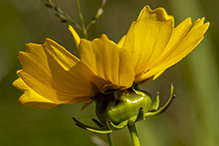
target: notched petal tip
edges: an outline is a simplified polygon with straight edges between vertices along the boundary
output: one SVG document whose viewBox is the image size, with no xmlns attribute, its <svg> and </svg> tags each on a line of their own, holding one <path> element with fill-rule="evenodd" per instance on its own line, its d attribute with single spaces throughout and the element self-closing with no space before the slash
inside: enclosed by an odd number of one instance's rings
<svg viewBox="0 0 219 146">
<path fill-rule="evenodd" d="M 165 9 L 160 7 L 153 10 L 151 9 L 149 5 L 146 5 L 142 10 L 139 16 L 140 18 L 142 14 L 146 12 L 151 15 L 157 14 L 156 15 L 156 17 L 158 21 L 163 21 L 167 20 L 174 19 L 173 16 L 167 14 L 166 10 Z"/>
<path fill-rule="evenodd" d="M 208 22 L 204 23 L 205 19 L 205 17 L 204 17 L 197 19 L 192 25 L 191 31 L 192 33 L 192 29 L 193 29 L 195 33 L 193 34 L 196 35 L 197 37 L 199 37 L 197 36 L 202 37 L 208 29 L 210 25 L 210 22 Z"/>
<path fill-rule="evenodd" d="M 204 25 L 209 26 L 210 24 L 210 22 L 208 22 L 204 23 L 205 19 L 205 17 L 201 17 L 203 18 L 199 18 L 194 22 L 193 23 L 193 27 L 196 26 L 200 26 Z"/>
<path fill-rule="evenodd" d="M 207 22 L 203 24 L 203 28 L 205 32 L 207 31 L 210 26 L 210 22 Z"/>
</svg>

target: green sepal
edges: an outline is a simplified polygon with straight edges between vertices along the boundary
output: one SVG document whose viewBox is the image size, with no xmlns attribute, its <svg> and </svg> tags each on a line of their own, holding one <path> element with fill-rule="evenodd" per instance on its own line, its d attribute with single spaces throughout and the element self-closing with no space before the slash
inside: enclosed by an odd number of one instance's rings
<svg viewBox="0 0 219 146">
<path fill-rule="evenodd" d="M 78 125 L 77 126 L 91 132 L 102 134 L 112 133 L 111 132 L 113 131 L 111 130 L 106 126 L 98 128 L 89 126 L 82 123 L 75 118 L 73 116 L 73 120 L 77 123 L 74 125 Z"/>
<path fill-rule="evenodd" d="M 166 111 L 166 110 L 172 102 L 174 100 L 175 96 L 174 94 L 173 96 L 174 87 L 172 83 L 171 85 L 171 90 L 169 98 L 165 105 L 158 110 L 153 112 L 149 112 L 145 113 L 145 117 L 150 119 L 155 118 L 161 114 L 165 111 Z"/>
<path fill-rule="evenodd" d="M 99 127 L 104 127 L 106 126 L 102 124 L 102 123 L 95 119 L 92 119 L 95 124 Z"/>
<path fill-rule="evenodd" d="M 158 110 L 160 102 L 159 97 L 159 93 L 157 93 L 154 101 L 152 104 L 152 105 L 149 111 L 147 112 L 153 112 Z"/>
<path fill-rule="evenodd" d="M 116 125 L 112 122 L 109 120 L 106 122 L 109 129 L 113 130 L 113 131 L 122 129 L 123 128 L 128 124 L 128 120 L 122 122 L 117 125 Z"/>
<path fill-rule="evenodd" d="M 108 130 L 96 129 L 86 128 L 87 131 L 88 129 L 88 131 L 100 134 L 107 134 L 113 132 L 113 130 Z"/>
</svg>

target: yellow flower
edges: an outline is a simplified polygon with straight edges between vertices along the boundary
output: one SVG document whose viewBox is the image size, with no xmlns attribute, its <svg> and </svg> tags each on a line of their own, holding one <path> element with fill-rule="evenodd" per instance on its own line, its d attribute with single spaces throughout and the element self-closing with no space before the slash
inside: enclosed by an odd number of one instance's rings
<svg viewBox="0 0 219 146">
<path fill-rule="evenodd" d="M 25 106 L 45 109 L 55 107 L 61 104 L 72 104 L 87 101 L 99 93 L 106 93 L 111 90 L 130 88 L 133 84 L 137 84 L 154 80 L 164 71 L 178 62 L 191 52 L 202 40 L 206 31 L 209 26 L 209 22 L 204 23 L 204 18 L 196 20 L 193 24 L 190 17 L 186 19 L 174 28 L 174 18 L 168 15 L 163 8 L 158 8 L 152 11 L 149 6 L 145 6 L 141 12 L 137 20 L 132 23 L 126 35 L 117 43 L 110 41 L 104 33 L 101 37 L 90 41 L 80 38 L 74 29 L 69 25 L 69 29 L 73 35 L 79 54 L 80 59 L 71 54 L 64 48 L 52 40 L 47 38 L 43 45 L 31 43 L 25 45 L 26 52 L 19 52 L 19 59 L 23 69 L 17 72 L 19 78 L 13 82 L 13 86 L 24 92 L 18 101 Z"/>
</svg>

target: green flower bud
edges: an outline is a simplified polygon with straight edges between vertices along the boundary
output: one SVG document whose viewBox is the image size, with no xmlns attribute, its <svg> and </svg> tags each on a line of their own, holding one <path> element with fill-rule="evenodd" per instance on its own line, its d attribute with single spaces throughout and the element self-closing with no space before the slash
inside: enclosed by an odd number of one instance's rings
<svg viewBox="0 0 219 146">
<path fill-rule="evenodd" d="M 139 114 L 139 110 L 142 109 L 144 113 L 145 113 L 150 110 L 150 109 L 152 105 L 152 99 L 149 93 L 148 92 L 142 91 L 137 90 L 133 87 L 128 89 L 122 90 L 118 90 L 110 94 L 103 95 L 102 93 L 96 100 L 96 114 L 98 118 L 103 124 L 107 124 L 109 121 L 117 125 L 125 121 L 128 121 L 128 123 L 132 123 L 135 122 Z"/>
<path fill-rule="evenodd" d="M 110 133 L 114 131 L 114 130 L 118 130 L 124 128 L 126 125 L 131 126 L 138 121 L 144 120 L 147 118 L 151 119 L 155 118 L 164 112 L 169 106 L 172 102 L 175 97 L 176 96 L 172 94 L 174 89 L 173 84 L 171 84 L 171 90 L 169 98 L 165 105 L 159 109 L 159 94 L 157 94 L 153 102 L 150 93 L 146 92 L 147 91 L 137 90 L 135 87 L 137 86 L 132 86 L 131 88 L 122 90 L 122 89 L 114 91 L 109 94 L 104 94 L 100 93 L 96 95 L 93 99 L 96 103 L 96 114 L 100 122 L 98 120 L 92 119 L 94 122 L 98 127 L 98 128 L 86 125 L 82 123 L 75 118 L 72 119 L 76 122 L 76 125 L 82 128 L 92 132 L 103 134 Z"/>
</svg>

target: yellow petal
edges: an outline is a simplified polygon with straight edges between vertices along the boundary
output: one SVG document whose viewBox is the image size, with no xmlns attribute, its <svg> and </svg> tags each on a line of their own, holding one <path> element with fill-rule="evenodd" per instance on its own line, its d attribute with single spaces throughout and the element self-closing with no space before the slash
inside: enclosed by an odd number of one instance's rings
<svg viewBox="0 0 219 146">
<path fill-rule="evenodd" d="M 74 29 L 71 25 L 69 25 L 69 29 L 71 32 L 73 36 L 74 42 L 77 48 L 79 47 L 80 42 L 80 38 L 76 31 Z"/>
<path fill-rule="evenodd" d="M 161 54 L 164 54 L 169 51 L 172 51 L 169 49 L 174 49 L 173 45 L 178 45 L 178 41 L 179 43 L 180 41 L 181 40 L 186 36 L 188 32 L 191 28 L 192 26 L 192 22 L 190 17 L 189 17 L 183 21 L 175 28 L 174 29 L 173 33 L 167 47 L 166 47 L 164 52 Z"/>
<path fill-rule="evenodd" d="M 135 82 L 137 82 L 139 84 L 147 84 L 157 79 L 165 70 L 164 70 L 160 72 L 158 72 L 158 73 L 154 75 L 149 78 L 140 78 L 143 76 L 139 75 L 141 76 L 136 76 Z"/>
<path fill-rule="evenodd" d="M 13 86 L 20 90 L 24 92 L 24 94 L 19 98 L 19 102 L 23 105 L 27 107 L 32 107 L 36 108 L 45 109 L 53 108 L 59 105 L 53 102 L 54 101 L 49 100 L 38 94 L 27 86 L 21 78 L 19 78 L 13 82 Z"/>
<path fill-rule="evenodd" d="M 172 66 L 177 63 L 190 53 L 198 44 L 202 41 L 204 33 L 206 32 L 209 26 L 208 22 L 204 24 L 203 25 L 204 19 L 205 18 L 199 19 L 192 24 L 190 18 L 189 18 L 185 20 L 174 29 L 173 35 L 168 45 L 165 49 L 165 50 L 157 60 L 151 68 L 151 70 L 144 74 L 140 80 L 148 78 L 159 72 L 168 68 Z"/>
<path fill-rule="evenodd" d="M 33 44 L 31 43 L 26 45 L 26 52 L 19 52 L 19 59 L 23 68 L 23 71 L 18 72 L 18 76 L 27 84 L 27 86 L 41 96 L 58 104 L 70 104 L 85 101 L 91 98 L 95 93 L 101 85 L 98 81 L 98 77 L 97 77 L 90 71 L 88 67 L 78 60 L 76 57 L 72 55 L 66 50 L 55 42 L 51 40 L 47 39 L 44 45 Z"/>
<path fill-rule="evenodd" d="M 149 6 L 145 6 L 141 12 L 136 22 L 133 22 L 126 36 L 126 38 L 124 42 L 123 48 L 127 49 L 132 54 L 133 61 L 135 68 L 135 72 L 137 75 L 149 69 L 148 66 L 151 66 L 157 59 L 161 54 L 167 45 L 172 34 L 174 22 L 172 16 L 168 16 L 163 8 L 159 8 L 154 10 L 151 10 Z"/>
<path fill-rule="evenodd" d="M 66 70 L 68 70 L 76 64 L 79 60 L 78 58 L 73 55 L 60 45 L 56 43 L 56 42 L 52 40 L 47 38 L 43 46 L 44 49 L 47 56 L 51 56 Z"/>
<path fill-rule="evenodd" d="M 106 82 L 104 84 L 111 84 L 116 85 L 119 87 L 128 87 L 132 86 L 134 78 L 134 72 L 131 58 L 129 52 L 126 50 L 118 47 L 114 42 L 109 40 L 106 35 L 102 35 L 99 39 L 96 39 L 92 41 L 87 41 L 89 40 L 82 39 L 80 45 L 79 54 L 82 62 L 88 66 L 92 71 L 102 79 Z M 109 87 L 108 85 L 106 86 Z"/>
</svg>

